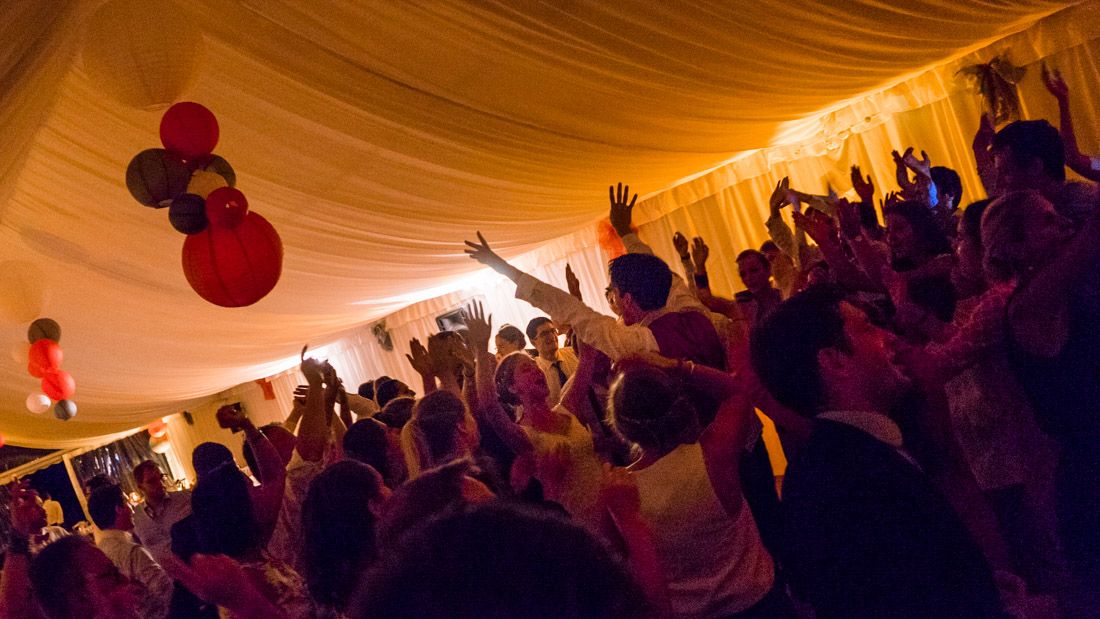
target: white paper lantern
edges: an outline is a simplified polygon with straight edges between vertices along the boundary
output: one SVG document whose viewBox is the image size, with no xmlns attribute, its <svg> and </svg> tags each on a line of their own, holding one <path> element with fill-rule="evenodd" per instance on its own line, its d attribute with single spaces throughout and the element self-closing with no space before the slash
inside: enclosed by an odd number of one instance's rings
<svg viewBox="0 0 1100 619">
<path fill-rule="evenodd" d="M 32 413 L 37 414 L 41 414 L 46 412 L 51 408 L 52 402 L 49 397 L 41 393 L 31 393 L 26 400 L 26 408 Z"/>
<path fill-rule="evenodd" d="M 142 109 L 155 109 L 165 107 L 178 100 L 195 79 L 202 54 L 202 34 L 187 14 L 170 0 L 109 0 L 89 20 L 83 52 L 84 69 L 89 79 L 110 97 L 123 104 Z"/>
</svg>

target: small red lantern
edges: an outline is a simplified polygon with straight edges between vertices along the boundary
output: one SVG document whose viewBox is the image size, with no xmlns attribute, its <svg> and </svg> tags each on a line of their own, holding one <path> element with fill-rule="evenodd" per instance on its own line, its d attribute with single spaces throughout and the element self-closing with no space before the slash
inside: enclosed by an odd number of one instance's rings
<svg viewBox="0 0 1100 619">
<path fill-rule="evenodd" d="M 28 356 L 29 360 L 28 371 L 32 376 L 40 378 L 51 371 L 59 369 L 63 360 L 63 352 L 60 346 L 55 341 L 48 339 L 40 339 L 31 345 Z M 51 398 L 56 400 L 61 398 Z"/>
<path fill-rule="evenodd" d="M 233 228 L 209 226 L 204 232 L 186 237 L 182 252 L 182 266 L 188 282 L 198 295 L 211 303 L 224 307 L 241 307 L 250 305 L 260 300 L 274 288 L 281 275 L 283 248 L 278 232 L 266 219 L 254 212 L 248 212 L 240 224 Z"/>
<path fill-rule="evenodd" d="M 217 120 L 213 113 L 203 105 L 192 102 L 179 102 L 170 107 L 163 115 L 160 126 L 160 137 L 165 148 L 186 160 L 194 159 L 211 154 L 218 141 L 219 135 L 219 128 Z"/>
<path fill-rule="evenodd" d="M 248 203 L 244 193 L 233 187 L 222 187 L 211 192 L 207 197 L 205 203 L 205 216 L 211 226 L 227 228 L 234 228 L 243 221 L 248 211 Z"/>
<path fill-rule="evenodd" d="M 43 392 L 52 400 L 56 401 L 65 400 L 72 397 L 76 389 L 75 381 L 69 373 L 62 370 L 54 370 L 46 373 L 42 379 L 41 386 Z"/>
</svg>

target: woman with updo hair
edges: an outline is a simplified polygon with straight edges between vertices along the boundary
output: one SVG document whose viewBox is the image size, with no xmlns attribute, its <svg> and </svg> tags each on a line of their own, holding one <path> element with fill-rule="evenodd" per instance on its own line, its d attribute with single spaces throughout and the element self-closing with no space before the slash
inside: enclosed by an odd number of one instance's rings
<svg viewBox="0 0 1100 619">
<path fill-rule="evenodd" d="M 423 471 L 457 459 L 470 458 L 479 444 L 480 436 L 477 424 L 464 403 L 459 397 L 446 390 L 440 390 L 424 396 L 414 406 L 412 416 L 401 431 L 401 445 L 405 458 L 409 479 L 414 479 Z"/>
<path fill-rule="evenodd" d="M 679 617 L 789 617 L 792 611 L 785 593 L 776 585 L 775 566 L 762 540 L 741 488 L 739 467 L 754 413 L 740 381 L 716 369 L 648 354 L 644 363 L 628 363 L 611 387 L 611 417 L 615 429 L 641 449 L 641 456 L 630 468 L 639 488 L 642 518 L 650 525 L 667 580 L 673 613 Z M 714 422 L 701 429 L 696 410 L 686 392 L 688 387 L 705 392 L 722 403 Z"/>
</svg>

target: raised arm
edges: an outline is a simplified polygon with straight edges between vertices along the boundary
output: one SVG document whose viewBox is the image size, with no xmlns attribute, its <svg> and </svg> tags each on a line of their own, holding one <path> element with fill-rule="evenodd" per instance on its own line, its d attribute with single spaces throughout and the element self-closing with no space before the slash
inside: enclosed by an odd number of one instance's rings
<svg viewBox="0 0 1100 619">
<path fill-rule="evenodd" d="M 491 316 L 486 317 L 481 303 L 477 302 L 471 306 L 467 323 L 468 335 L 475 358 L 475 368 L 477 391 L 477 405 L 473 408 L 479 420 L 489 425 L 505 445 L 518 455 L 532 451 L 532 444 L 523 429 L 510 419 L 499 402 L 494 379 L 495 357 L 487 348 L 492 332 Z"/>
<path fill-rule="evenodd" d="M 671 616 L 671 607 L 668 595 L 667 583 L 651 530 L 641 515 L 639 491 L 635 481 L 627 470 L 605 464 L 599 498 L 600 502 L 611 516 L 614 524 L 625 545 L 627 563 L 648 600 L 658 611 L 658 616 L 665 617 Z"/>
<path fill-rule="evenodd" d="M 300 370 L 306 379 L 309 387 L 304 406 L 304 411 L 300 425 L 296 449 L 303 460 L 317 462 L 321 460 L 330 436 L 330 432 L 326 417 L 323 383 L 323 372 L 326 364 L 313 358 L 304 358 L 305 348 L 303 348 Z"/>
<path fill-rule="evenodd" d="M 642 350 L 656 350 L 657 346 L 652 334 L 646 327 L 621 325 L 616 319 L 593 310 L 567 292 L 540 281 L 508 263 L 493 251 L 483 236 L 478 232 L 479 242 L 466 241 L 466 253 L 473 259 L 512 279 L 517 285 L 516 297 L 546 312 L 555 323 L 572 325 L 577 337 L 596 347 L 614 360 Z"/>
<path fill-rule="evenodd" d="M 736 320 L 741 318 L 741 313 L 735 301 L 713 295 L 709 285 L 709 277 L 705 266 L 709 256 L 709 248 L 701 237 L 695 237 L 693 241 L 692 258 L 694 262 L 694 282 L 698 299 L 711 311 L 724 315 L 732 319 Z"/>
<path fill-rule="evenodd" d="M 406 358 L 422 380 L 423 391 L 424 395 L 434 392 L 437 388 L 432 360 L 427 349 L 423 345 L 418 338 L 412 338 L 409 343 L 410 349 L 410 354 L 406 354 Z"/>
<path fill-rule="evenodd" d="M 286 470 L 277 450 L 271 442 L 251 421 L 242 410 L 231 405 L 219 407 L 216 413 L 216 418 L 220 427 L 233 431 L 242 431 L 254 455 L 258 470 L 254 472 L 262 482 L 250 492 L 256 520 L 260 527 L 265 539 L 271 534 L 277 521 L 285 491 L 285 482 Z"/>
<path fill-rule="evenodd" d="M 1094 167 L 1094 161 L 1100 165 L 1100 161 L 1081 153 L 1079 149 L 1072 121 L 1069 92 L 1068 87 L 1058 70 L 1049 70 L 1044 62 L 1042 69 L 1042 78 L 1045 86 L 1058 102 L 1060 118 L 1060 133 L 1062 138 L 1067 166 L 1080 175 L 1094 182 L 1100 182 L 1100 167 Z"/>
</svg>

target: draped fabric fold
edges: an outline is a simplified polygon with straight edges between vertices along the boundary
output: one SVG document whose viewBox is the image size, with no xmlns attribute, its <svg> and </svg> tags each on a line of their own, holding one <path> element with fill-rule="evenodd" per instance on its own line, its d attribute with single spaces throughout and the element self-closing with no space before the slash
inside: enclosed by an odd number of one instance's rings
<svg viewBox="0 0 1100 619">
<path fill-rule="evenodd" d="M 274 292 L 255 306 L 231 311 L 206 304 L 187 287 L 178 262 L 181 242 L 161 211 L 140 207 L 127 195 L 122 176 L 130 156 L 157 144 L 157 113 L 126 108 L 108 99 L 82 72 L 78 50 L 84 21 L 100 2 L 83 0 L 64 8 L 21 2 L 5 8 L 5 36 L 0 43 L 0 75 L 7 90 L 0 104 L 0 130 L 16 142 L 0 154 L 0 243 L 2 257 L 29 260 L 42 270 L 51 301 L 43 312 L 63 324 L 66 369 L 77 379 L 78 416 L 67 424 L 24 412 L 22 402 L 36 383 L 15 363 L 0 364 L 0 431 L 14 444 L 91 440 L 182 410 L 211 415 L 213 402 L 248 395 L 267 419 L 285 416 L 295 360 L 302 343 L 325 344 L 348 384 L 386 373 L 416 385 L 404 360 L 409 338 L 434 331 L 434 317 L 475 297 L 486 300 L 498 324 L 525 325 L 535 312 L 511 299 L 511 285 L 480 271 L 462 254 L 460 241 L 480 230 L 506 255 L 560 286 L 566 261 L 581 275 L 585 298 L 604 311 L 605 260 L 596 244 L 595 221 L 606 213 L 606 184 L 621 179 L 647 195 L 637 211 L 642 234 L 664 257 L 671 257 L 671 231 L 707 236 L 715 262 L 712 280 L 723 293 L 736 288 L 730 257 L 763 241 L 766 198 L 776 180 L 787 173 L 800 189 L 848 188 L 847 166 L 859 162 L 882 190 L 890 185 L 889 149 L 912 144 L 961 172 L 969 200 L 977 194 L 968 145 L 978 114 L 978 99 L 953 77 L 959 66 L 1009 51 L 1014 62 L 1030 67 L 1020 91 L 1025 115 L 1052 115 L 1053 106 L 1037 81 L 1036 62 L 1045 58 L 1061 67 L 1074 93 L 1083 148 L 1096 148 L 1098 3 L 926 1 L 898 5 L 872 0 L 748 3 L 690 0 L 656 3 L 530 3 L 517 0 L 386 3 L 199 1 L 180 3 L 204 33 L 207 54 L 189 99 L 201 101 L 218 115 L 222 138 L 216 151 L 231 162 L 250 204 L 277 226 L 287 250 L 283 277 Z M 396 348 L 388 353 L 376 345 L 368 325 L 386 315 Z M 264 402 L 253 379 L 274 376 L 277 400 Z M 0 336 L 13 343 L 23 337 L 26 324 L 2 323 Z"/>
</svg>

